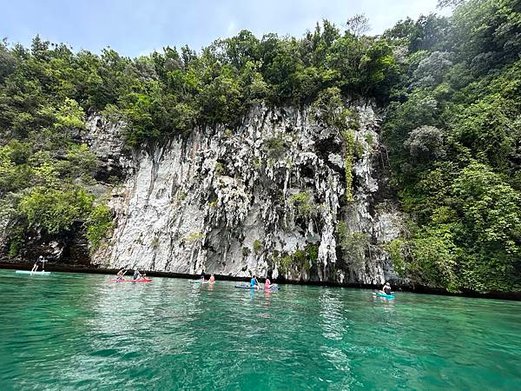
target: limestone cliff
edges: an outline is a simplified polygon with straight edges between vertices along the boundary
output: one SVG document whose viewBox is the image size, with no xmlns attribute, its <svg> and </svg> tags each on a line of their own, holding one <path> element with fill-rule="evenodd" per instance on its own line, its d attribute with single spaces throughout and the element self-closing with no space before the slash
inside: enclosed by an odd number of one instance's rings
<svg viewBox="0 0 521 391">
<path fill-rule="evenodd" d="M 250 112 L 240 128 L 232 131 L 223 127 L 196 129 L 188 136 L 178 136 L 161 145 L 151 146 L 136 152 L 131 160 L 123 159 L 119 162 L 120 172 L 128 171 L 124 184 L 112 191 L 110 205 L 115 214 L 115 227 L 111 237 L 93 256 L 93 262 L 106 267 L 136 267 L 149 270 L 195 274 L 202 271 L 234 276 L 247 276 L 253 273 L 296 280 L 313 280 L 361 283 L 380 283 L 394 274 L 384 247 L 387 242 L 397 236 L 400 229 L 400 217 L 386 191 L 385 154 L 379 142 L 379 118 L 370 104 L 351 108 L 358 113 L 359 127 L 353 131 L 358 152 L 352 167 L 353 177 L 352 186 L 347 190 L 352 198 L 346 196 L 345 151 L 344 142 L 339 131 L 322 123 L 311 109 L 300 110 L 288 108 L 274 110 L 260 106 Z M 90 124 L 99 132 L 94 139 L 104 138 L 98 119 Z M 113 127 L 109 132 L 118 140 Z M 117 141 L 112 141 L 114 148 L 119 147 Z"/>
</svg>

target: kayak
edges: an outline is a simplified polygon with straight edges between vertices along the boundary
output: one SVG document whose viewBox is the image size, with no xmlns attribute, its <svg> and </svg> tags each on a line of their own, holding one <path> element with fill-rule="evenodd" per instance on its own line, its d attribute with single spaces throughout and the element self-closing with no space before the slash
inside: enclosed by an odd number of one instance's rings
<svg viewBox="0 0 521 391">
<path fill-rule="evenodd" d="M 248 284 L 243 284 L 241 285 L 235 285 L 235 288 L 242 289 L 257 289 Z M 271 285 L 269 289 L 270 292 L 276 291 L 280 289 L 278 286 L 279 285 Z M 266 290 L 261 287 L 261 288 L 257 290 L 262 291 Z"/>
<path fill-rule="evenodd" d="M 242 289 L 255 289 L 255 287 L 254 286 L 246 285 L 235 285 L 235 288 Z"/>
<path fill-rule="evenodd" d="M 27 270 L 16 270 L 15 273 L 21 274 L 38 275 L 50 275 L 51 273 L 52 272 L 40 271 L 36 271 L 32 272 Z"/>
<path fill-rule="evenodd" d="M 378 292 L 374 294 L 376 295 L 376 296 L 389 299 L 393 299 L 396 297 L 392 294 L 390 295 L 383 293 Z"/>
<path fill-rule="evenodd" d="M 116 279 L 112 279 L 109 281 L 114 282 L 124 282 L 141 283 L 147 283 L 152 282 L 152 279 L 146 278 L 142 278 L 140 279 L 133 280 L 131 279 L 124 279 L 120 280 Z"/>
</svg>

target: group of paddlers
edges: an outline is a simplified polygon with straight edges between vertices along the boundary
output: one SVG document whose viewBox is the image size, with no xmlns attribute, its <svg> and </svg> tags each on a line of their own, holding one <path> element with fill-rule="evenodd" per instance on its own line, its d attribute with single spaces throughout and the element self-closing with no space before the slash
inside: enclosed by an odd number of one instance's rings
<svg viewBox="0 0 521 391">
<path fill-rule="evenodd" d="M 207 281 L 205 278 L 205 274 L 203 273 L 205 272 L 201 273 L 201 283 L 205 283 L 214 284 L 216 280 L 214 274 L 211 274 L 211 275 Z"/>
<path fill-rule="evenodd" d="M 260 284 L 255 275 L 253 275 L 250 281 L 250 288 L 253 288 L 258 290 L 262 288 L 261 287 Z M 270 290 L 273 286 L 270 280 L 267 276 L 264 283 L 264 289 L 266 290 Z"/>
<path fill-rule="evenodd" d="M 138 269 L 134 269 L 134 273 L 132 279 L 133 280 L 142 280 L 147 279 L 146 274 L 147 273 L 141 273 Z M 125 279 L 124 278 L 125 274 L 127 273 L 129 269 L 128 269 L 122 268 L 124 269 L 119 270 L 117 274 L 116 275 L 116 280 L 120 281 Z"/>
</svg>

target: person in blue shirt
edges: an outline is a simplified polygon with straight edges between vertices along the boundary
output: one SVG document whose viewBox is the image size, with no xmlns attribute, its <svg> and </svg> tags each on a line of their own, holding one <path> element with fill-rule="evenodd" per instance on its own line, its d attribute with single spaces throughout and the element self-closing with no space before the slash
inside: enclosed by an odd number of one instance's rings
<svg viewBox="0 0 521 391">
<path fill-rule="evenodd" d="M 259 289 L 259 283 L 255 275 L 253 275 L 250 282 L 250 287 L 253 288 Z"/>
</svg>

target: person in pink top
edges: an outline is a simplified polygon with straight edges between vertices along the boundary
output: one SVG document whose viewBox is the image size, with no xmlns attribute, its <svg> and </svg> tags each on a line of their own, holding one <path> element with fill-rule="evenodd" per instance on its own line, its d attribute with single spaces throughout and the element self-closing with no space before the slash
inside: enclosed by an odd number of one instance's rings
<svg viewBox="0 0 521 391">
<path fill-rule="evenodd" d="M 271 284 L 270 280 L 268 279 L 270 278 L 266 278 L 264 286 L 265 291 L 266 290 L 270 290 Z"/>
</svg>

